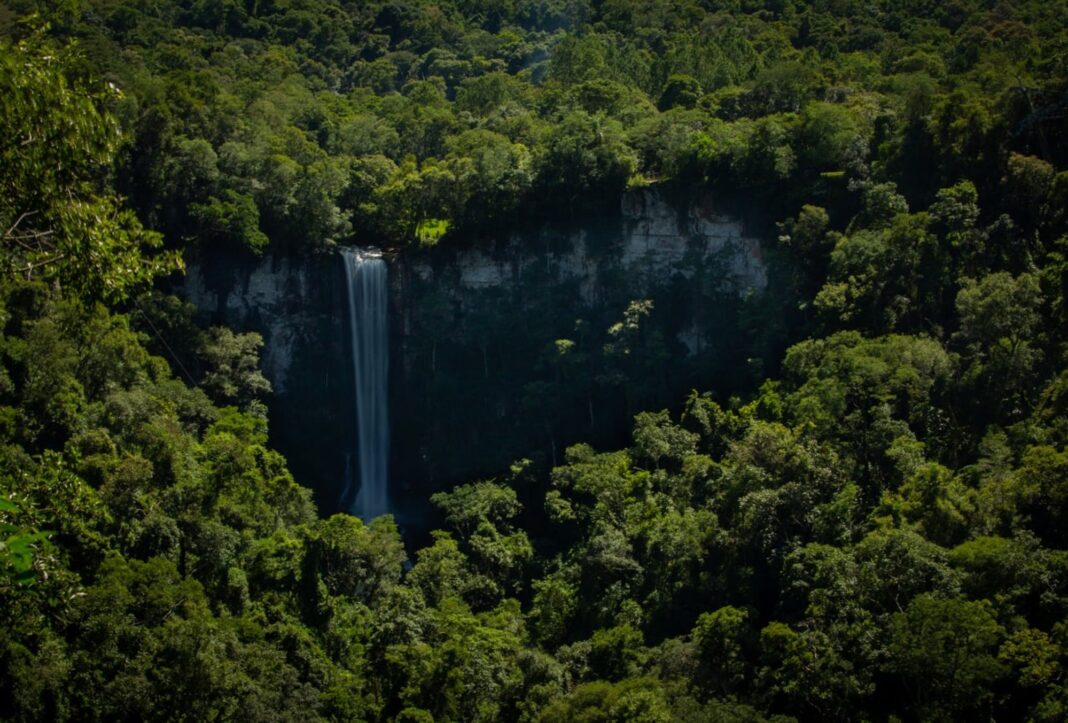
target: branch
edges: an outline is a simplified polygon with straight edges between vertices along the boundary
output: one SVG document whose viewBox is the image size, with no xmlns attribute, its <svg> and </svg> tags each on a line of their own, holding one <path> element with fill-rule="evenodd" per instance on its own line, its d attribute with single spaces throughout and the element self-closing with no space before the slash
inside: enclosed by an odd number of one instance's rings
<svg viewBox="0 0 1068 723">
<path fill-rule="evenodd" d="M 51 231 L 9 236 L 8 240 L 12 241 L 23 249 L 29 252 L 39 252 L 42 250 L 55 251 L 55 245 L 45 240 L 51 235 Z M 28 242 L 31 240 L 36 240 L 37 244 L 32 244 Z"/>
<path fill-rule="evenodd" d="M 7 229 L 3 235 L 5 237 L 10 236 L 21 223 L 28 217 L 34 215 L 38 213 L 37 211 L 28 211 L 21 214 L 11 227 Z"/>
<path fill-rule="evenodd" d="M 61 260 L 66 257 L 66 253 L 60 253 L 51 257 L 32 263 L 28 263 L 23 267 L 17 270 L 20 273 L 28 275 L 35 269 Z"/>
</svg>

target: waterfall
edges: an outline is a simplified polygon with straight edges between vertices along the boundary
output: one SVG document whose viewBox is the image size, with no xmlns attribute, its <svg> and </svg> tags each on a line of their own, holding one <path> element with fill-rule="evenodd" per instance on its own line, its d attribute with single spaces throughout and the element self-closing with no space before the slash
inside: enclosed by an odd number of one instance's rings
<svg viewBox="0 0 1068 723">
<path fill-rule="evenodd" d="M 359 473 L 359 490 L 350 511 L 366 521 L 389 512 L 388 491 L 388 462 L 389 438 L 387 384 L 388 366 L 387 303 L 388 299 L 387 267 L 380 251 L 346 248 L 341 251 L 345 267 L 354 376 L 357 441 L 355 456 Z M 351 476 L 345 484 L 352 487 Z"/>
</svg>

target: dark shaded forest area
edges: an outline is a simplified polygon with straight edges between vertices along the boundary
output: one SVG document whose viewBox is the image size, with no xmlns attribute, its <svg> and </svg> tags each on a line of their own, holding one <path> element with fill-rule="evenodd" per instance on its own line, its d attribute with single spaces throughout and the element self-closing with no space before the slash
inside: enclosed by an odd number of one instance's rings
<svg viewBox="0 0 1068 723">
<path fill-rule="evenodd" d="M 0 718 L 7 720 L 342 720 L 453 721 L 1064 720 L 1068 713 L 1068 133 L 1068 7 L 1063 0 L 699 1 L 556 0 L 343 2 L 339 0 L 19 0 L 0 3 Z M 407 549 L 392 518 L 319 517 L 311 496 L 268 443 L 267 381 L 259 370 L 260 337 L 193 325 L 188 307 L 162 290 L 198 248 L 328 254 L 341 245 L 478 245 L 504 229 L 616 207 L 623 192 L 652 185 L 684 194 L 711 191 L 769 219 L 769 247 L 790 269 L 749 313 L 747 328 L 766 331 L 771 375 L 666 401 L 679 415 L 646 406 L 662 341 L 647 332 L 648 300 L 633 299 L 594 356 L 625 368 L 633 429 L 627 449 L 572 445 L 551 471 L 518 459 L 508 473 L 432 496 L 444 525 L 421 550 Z M 555 365 L 582 367 L 575 339 L 559 339 Z"/>
</svg>

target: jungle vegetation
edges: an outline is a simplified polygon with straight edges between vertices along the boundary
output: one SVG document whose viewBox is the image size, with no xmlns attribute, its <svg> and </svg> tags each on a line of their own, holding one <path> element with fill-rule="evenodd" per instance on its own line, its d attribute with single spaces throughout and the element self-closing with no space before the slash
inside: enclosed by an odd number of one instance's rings
<svg viewBox="0 0 1068 723">
<path fill-rule="evenodd" d="M 1068 101 L 1068 5 L 1036 0 L 744 0 L 666 1 L 16 0 L 0 3 L 0 718 L 8 720 L 342 720 L 453 721 L 1064 720 L 1068 713 Z M 762 209 L 779 223 L 769 243 L 791 260 L 790 319 L 801 339 L 743 395 L 699 389 L 662 412 L 637 388 L 630 446 L 612 451 L 572 445 L 549 472 L 518 459 L 507 473 L 434 495 L 444 526 L 422 549 L 407 549 L 392 518 L 324 517 L 269 443 L 259 337 L 188 324 L 181 303 L 153 286 L 181 270 L 183 254 L 204 246 L 319 253 L 341 243 L 470 244 L 527 219 L 612 207 L 626 189 L 654 184 L 716 191 Z M 636 298 L 601 354 L 640 380 L 659 343 L 642 329 L 649 310 Z M 752 324 L 782 324 L 783 309 L 766 306 Z M 574 363 L 575 339 L 559 340 L 560 366 Z"/>
</svg>

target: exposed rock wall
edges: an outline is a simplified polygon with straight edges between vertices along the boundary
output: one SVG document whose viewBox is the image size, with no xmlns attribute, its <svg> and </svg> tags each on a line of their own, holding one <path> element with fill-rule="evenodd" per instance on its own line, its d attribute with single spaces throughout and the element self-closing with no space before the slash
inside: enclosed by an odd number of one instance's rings
<svg viewBox="0 0 1068 723">
<path fill-rule="evenodd" d="M 733 326 L 710 322 L 716 314 L 729 316 L 738 299 L 768 284 L 761 246 L 739 220 L 717 213 L 708 200 L 678 205 L 654 189 L 627 193 L 618 214 L 517 231 L 493 243 L 407 250 L 390 258 L 391 408 L 394 429 L 391 467 L 395 483 L 424 498 L 427 489 L 477 475 L 492 474 L 513 459 L 551 449 L 598 434 L 607 440 L 630 420 L 604 421 L 624 413 L 591 390 L 581 405 L 589 408 L 590 427 L 553 423 L 572 402 L 562 397 L 541 412 L 546 421 L 532 421 L 529 400 L 539 384 L 564 388 L 560 371 L 551 372 L 542 358 L 545 347 L 561 339 L 589 345 L 595 355 L 606 331 L 633 299 L 653 298 L 658 310 L 655 322 L 670 361 L 657 403 L 693 381 L 690 369 L 679 365 L 679 357 L 694 357 L 696 366 Z M 181 294 L 199 308 L 207 321 L 262 333 L 265 341 L 263 368 L 275 391 L 271 406 L 272 442 L 286 454 L 302 482 L 314 488 L 325 511 L 335 510 L 356 421 L 350 418 L 352 387 L 342 271 L 336 254 L 286 256 L 268 253 L 259 259 L 219 253 L 191 260 Z"/>
<path fill-rule="evenodd" d="M 344 459 L 342 454 L 353 431 L 352 406 L 338 402 L 352 398 L 351 366 L 347 354 L 344 284 L 340 263 L 333 253 L 299 257 L 268 253 L 258 258 L 243 254 L 217 252 L 188 260 L 187 272 L 179 293 L 199 309 L 204 324 L 223 324 L 240 332 L 257 331 L 265 338 L 261 366 L 273 389 L 269 402 L 271 442 L 286 455 L 300 482 L 313 488 L 323 511 L 334 511 L 344 482 Z"/>
<path fill-rule="evenodd" d="M 582 299 L 590 304 L 597 301 L 605 269 L 621 270 L 636 281 L 635 292 L 646 291 L 650 282 L 663 282 L 675 274 L 692 276 L 694 263 L 715 256 L 728 262 L 721 282 L 744 294 L 748 289 L 762 290 L 767 282 L 760 240 L 746 233 L 742 221 L 714 212 L 709 201 L 680 209 L 657 190 L 644 189 L 624 195 L 618 218 L 588 220 L 569 228 L 551 227 L 513 232 L 505 243 L 490 249 L 480 247 L 405 257 L 411 273 L 426 282 L 442 279 L 455 286 L 456 291 L 506 286 L 517 283 L 530 266 L 545 266 L 556 281 L 578 280 Z"/>
<path fill-rule="evenodd" d="M 182 291 L 183 296 L 201 310 L 236 328 L 257 330 L 264 336 L 265 344 L 262 363 L 265 374 L 278 394 L 286 394 L 288 378 L 298 350 L 317 341 L 315 337 L 324 323 L 334 325 L 336 321 L 329 295 L 331 290 L 330 279 L 322 278 L 324 272 L 330 276 L 329 266 L 320 259 L 307 260 L 268 254 L 258 260 L 222 263 L 233 272 L 220 284 L 217 272 L 214 286 L 208 282 L 210 273 L 204 264 L 212 264 L 215 260 L 195 261 L 189 265 Z"/>
</svg>

